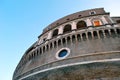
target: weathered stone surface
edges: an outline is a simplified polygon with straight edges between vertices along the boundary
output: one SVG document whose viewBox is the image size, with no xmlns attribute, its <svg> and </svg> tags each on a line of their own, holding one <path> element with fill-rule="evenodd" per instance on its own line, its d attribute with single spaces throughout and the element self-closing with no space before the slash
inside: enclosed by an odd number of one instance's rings
<svg viewBox="0 0 120 80">
<path fill-rule="evenodd" d="M 119 80 L 120 78 L 120 65 L 119 61 L 115 62 L 109 62 L 93 63 L 85 64 L 73 66 L 65 67 L 57 69 L 55 69 L 44 72 L 38 74 L 30 77 L 28 78 L 22 79 L 25 80 Z"/>
<path fill-rule="evenodd" d="M 102 9 L 104 8 L 97 8 L 99 9 L 94 9 L 88 10 L 81 12 L 75 13 L 71 15 L 65 17 L 53 23 L 48 27 L 45 30 L 39 37 L 37 41 L 26 51 L 19 63 L 15 71 L 13 76 L 13 80 L 120 80 L 120 22 L 120 17 L 115 18 L 111 18 L 108 13 L 107 13 Z M 62 50 L 66 50 L 66 53 L 63 53 L 60 57 L 59 55 Z M 85 14 L 80 16 L 80 14 L 84 14 L 83 13 Z M 94 14 L 91 14 L 92 11 Z"/>
</svg>

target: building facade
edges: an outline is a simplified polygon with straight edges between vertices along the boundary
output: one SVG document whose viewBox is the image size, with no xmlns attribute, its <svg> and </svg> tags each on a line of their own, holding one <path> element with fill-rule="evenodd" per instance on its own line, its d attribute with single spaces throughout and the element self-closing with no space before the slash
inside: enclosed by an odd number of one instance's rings
<svg viewBox="0 0 120 80">
<path fill-rule="evenodd" d="M 42 34 L 38 37 L 38 39 L 25 53 L 17 66 L 13 76 L 13 80 L 120 80 L 120 17 L 110 17 L 110 13 L 106 12 L 105 12 L 104 8 L 97 8 L 93 9 L 77 12 L 64 17 L 54 22 L 44 29 Z"/>
</svg>

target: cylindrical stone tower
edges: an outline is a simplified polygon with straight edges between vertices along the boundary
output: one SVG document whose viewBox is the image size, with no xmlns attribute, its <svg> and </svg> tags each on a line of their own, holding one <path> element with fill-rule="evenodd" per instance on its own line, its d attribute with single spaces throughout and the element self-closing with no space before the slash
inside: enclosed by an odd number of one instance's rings
<svg viewBox="0 0 120 80">
<path fill-rule="evenodd" d="M 42 34 L 38 37 L 38 41 L 37 41 L 28 49 L 27 50 L 21 59 L 15 71 L 13 76 L 13 80 L 120 80 L 120 17 L 110 17 L 109 13 L 105 12 L 103 8 L 95 8 L 97 9 L 92 9 L 78 12 L 64 17 L 54 22 L 44 29 Z"/>
</svg>

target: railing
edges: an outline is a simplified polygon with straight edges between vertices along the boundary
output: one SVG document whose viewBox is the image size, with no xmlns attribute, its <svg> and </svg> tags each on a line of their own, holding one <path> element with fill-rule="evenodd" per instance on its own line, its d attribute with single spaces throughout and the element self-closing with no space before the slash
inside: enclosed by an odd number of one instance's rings
<svg viewBox="0 0 120 80">
<path fill-rule="evenodd" d="M 18 73 L 16 72 L 20 70 L 19 69 L 29 61 L 39 55 L 41 55 L 45 53 L 47 50 L 49 53 L 49 50 L 54 49 L 54 48 L 67 43 L 69 42 L 72 43 L 74 41 L 79 41 L 77 42 L 84 41 L 94 39 L 102 39 L 110 37 L 120 37 L 120 27 L 118 25 L 114 25 L 110 27 L 108 27 L 104 26 L 92 28 L 91 27 L 87 29 L 78 30 L 72 31 L 68 33 L 60 35 L 58 35 L 58 36 L 51 39 L 45 42 L 40 45 L 36 46 L 37 47 L 30 52 L 25 57 L 24 61 L 21 61 L 23 62 L 19 64 L 17 69 L 16 69 L 15 73 Z"/>
</svg>

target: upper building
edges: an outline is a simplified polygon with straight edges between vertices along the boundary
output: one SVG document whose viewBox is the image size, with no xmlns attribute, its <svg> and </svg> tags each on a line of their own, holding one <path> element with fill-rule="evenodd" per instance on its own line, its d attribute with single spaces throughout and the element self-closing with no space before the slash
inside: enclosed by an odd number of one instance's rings
<svg viewBox="0 0 120 80">
<path fill-rule="evenodd" d="M 93 9 L 77 12 L 64 17 L 54 22 L 49 25 L 44 29 L 42 34 L 38 36 L 38 40 L 29 48 L 28 48 L 17 66 L 13 76 L 13 80 L 120 80 L 120 17 L 110 17 L 110 13 L 109 12 L 105 12 L 104 8 L 95 8 L 97 9 Z"/>
</svg>

